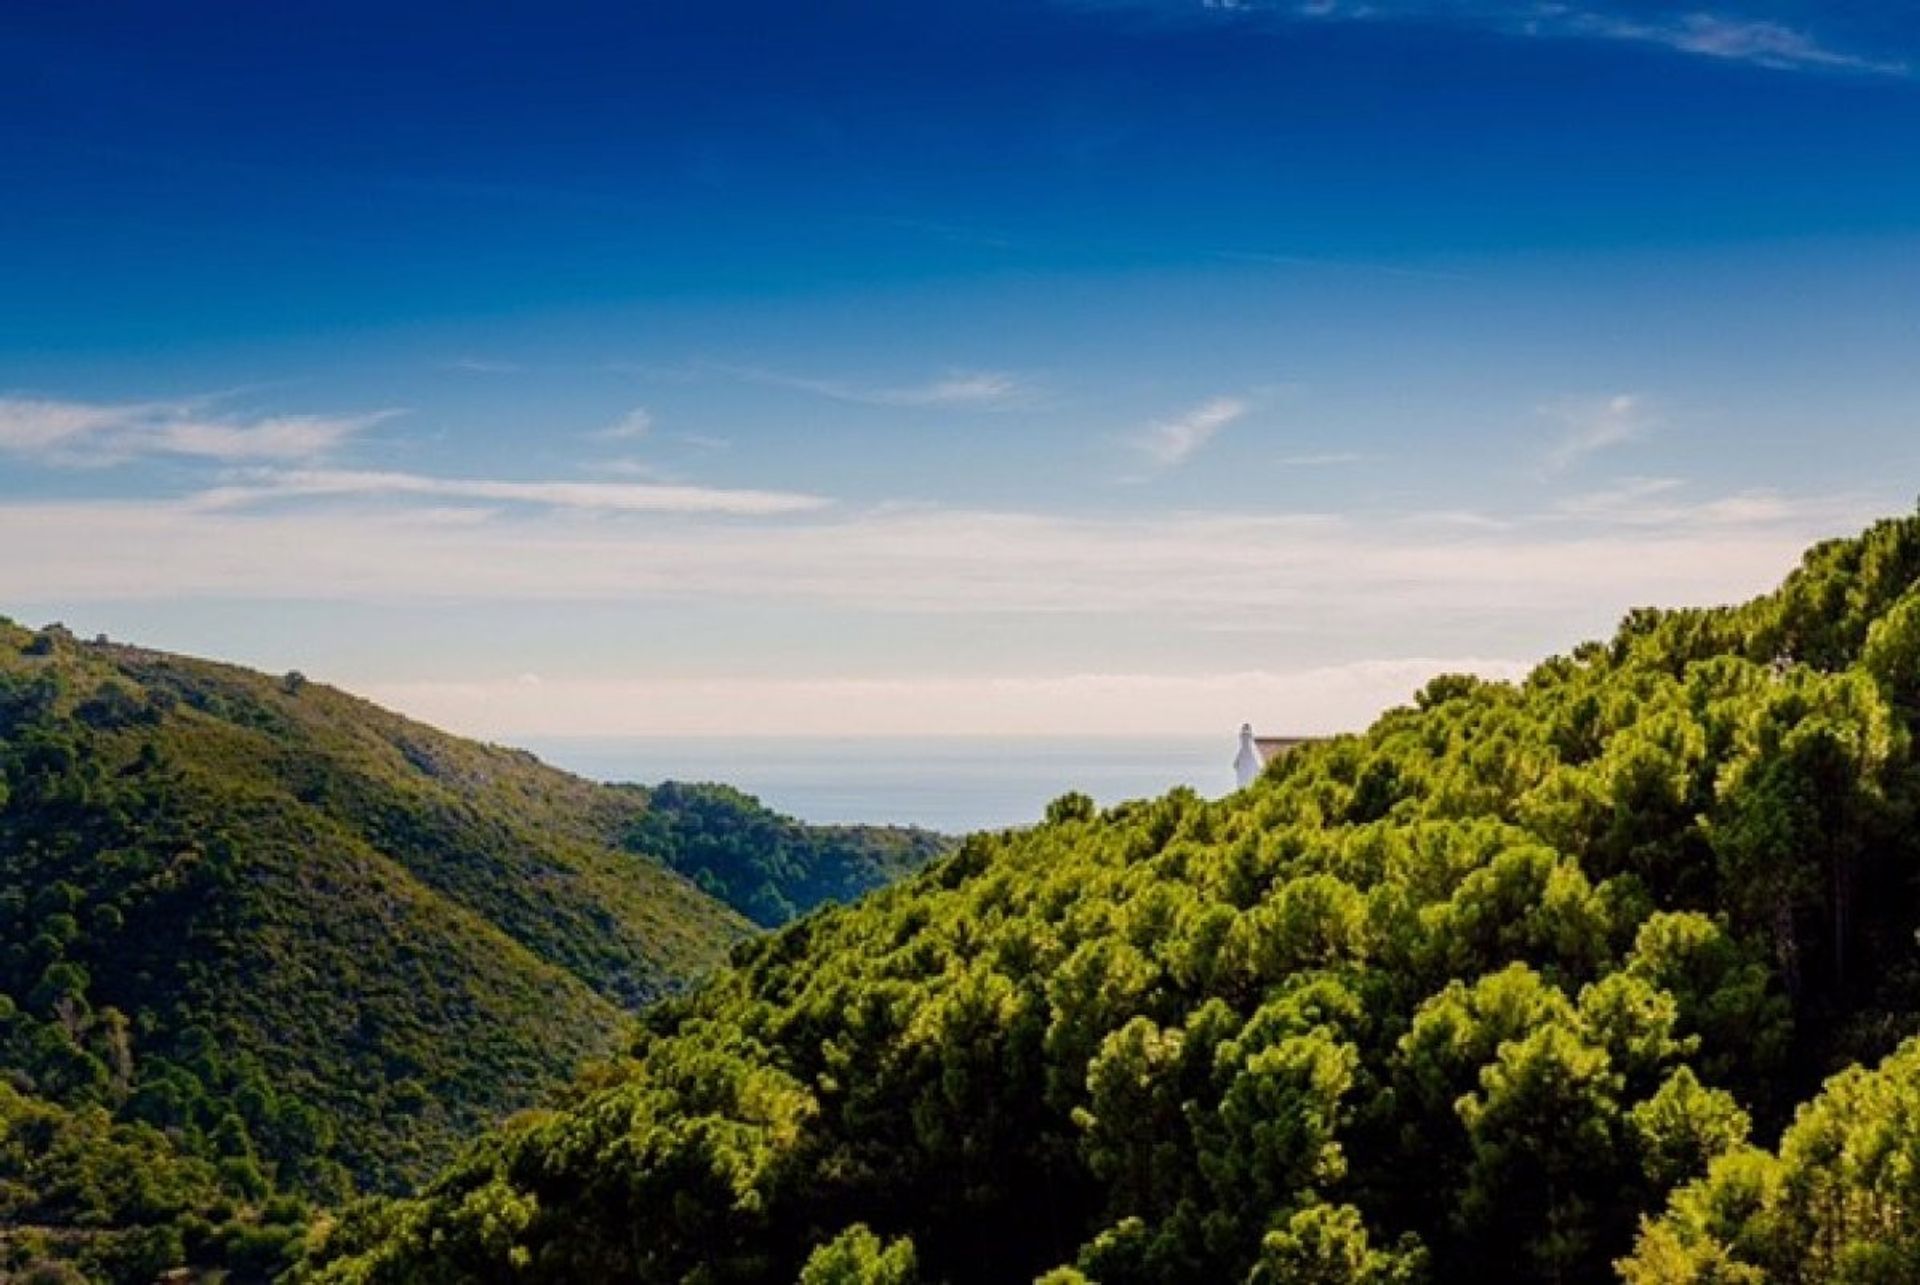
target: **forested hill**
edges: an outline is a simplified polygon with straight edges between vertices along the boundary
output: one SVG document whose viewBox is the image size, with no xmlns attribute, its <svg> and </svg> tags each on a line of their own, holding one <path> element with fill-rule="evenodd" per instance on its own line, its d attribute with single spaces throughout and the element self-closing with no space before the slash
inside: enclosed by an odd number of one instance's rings
<svg viewBox="0 0 1920 1285">
<path fill-rule="evenodd" d="M 1104 811 L 1069 795 L 1036 830 L 971 838 L 953 858 L 856 906 L 812 916 L 743 950 L 738 968 L 651 1013 L 630 1061 L 486 1138 L 415 1199 L 357 1207 L 302 1270 L 307 1282 L 1081 1282 L 1603 1282 L 1887 1282 L 1920 1280 L 1920 1042 L 1894 1052 L 1920 1028 L 1920 785 L 1912 736 L 1920 709 L 1920 517 L 1817 548 L 1778 592 L 1740 608 L 1634 612 L 1613 638 L 1546 661 L 1517 685 L 1442 678 L 1368 730 L 1281 757 L 1253 787 L 1215 803 L 1184 792 Z"/>
<path fill-rule="evenodd" d="M 447 1161 L 458 1138 L 562 1084 L 582 1061 L 612 1049 L 632 1010 L 715 968 L 758 921 L 773 923 L 830 896 L 850 896 L 927 858 L 943 841 L 919 832 L 812 830 L 729 790 L 601 786 L 544 766 L 528 754 L 449 737 L 321 684 L 0 623 L 0 1279 L 26 1226 L 91 1262 L 126 1260 L 105 1275 L 140 1281 L 181 1258 L 265 1264 L 299 1218 L 298 1200 L 399 1184 Z"/>
<path fill-rule="evenodd" d="M 614 835 L 622 847 L 657 857 L 763 927 L 777 926 L 826 901 L 845 902 L 916 871 L 955 846 L 949 837 L 917 827 L 862 825 L 807 826 L 766 809 L 755 799 L 728 785 L 667 782 L 650 789 L 631 785 L 614 787 L 640 806 L 633 819 L 620 822 Z"/>
</svg>

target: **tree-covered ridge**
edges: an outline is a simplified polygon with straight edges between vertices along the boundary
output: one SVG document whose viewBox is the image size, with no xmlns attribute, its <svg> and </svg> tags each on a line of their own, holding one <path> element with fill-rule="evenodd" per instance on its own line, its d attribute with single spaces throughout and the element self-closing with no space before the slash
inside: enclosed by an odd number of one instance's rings
<svg viewBox="0 0 1920 1285">
<path fill-rule="evenodd" d="M 728 785 L 667 782 L 650 789 L 631 785 L 620 789 L 640 792 L 646 807 L 621 835 L 624 846 L 660 859 L 764 928 L 777 926 L 824 902 L 846 902 L 915 871 L 954 846 L 948 837 L 914 827 L 806 825 L 763 808 L 757 800 Z"/>
<path fill-rule="evenodd" d="M 686 849 L 738 879 L 756 871 L 750 852 L 728 842 L 728 828 L 783 837 L 784 866 L 758 870 L 759 883 L 804 906 L 845 867 L 878 880 L 915 858 L 924 836 L 879 831 L 838 838 L 774 816 L 743 796 L 727 796 L 689 825 L 677 816 L 679 792 L 601 786 L 544 766 L 527 754 L 450 737 L 322 685 L 0 623 L 0 1083 L 13 1085 L 0 1116 L 0 1252 L 20 1245 L 23 1226 L 80 1262 L 108 1262 L 109 1231 L 152 1231 L 143 1244 L 242 1263 L 208 1227 L 255 1227 L 281 1191 L 331 1201 L 356 1188 L 392 1188 L 445 1162 L 460 1137 L 562 1084 L 582 1061 L 615 1048 L 628 1011 L 715 967 L 752 924 L 672 869 Z M 124 1200 L 113 1194 L 53 1208 L 39 1199 L 58 1154 L 80 1168 L 111 1169 L 122 1158 L 181 1198 Z M 845 896 L 855 876 L 825 890 Z M 118 1279 L 151 1279 L 131 1266 Z"/>
<path fill-rule="evenodd" d="M 59 633 L 10 630 L 0 649 L 0 740 L 7 794 L 0 816 L 0 986 L 23 1018 L 3 1060 L 56 1102 L 115 1100 L 156 1125 L 212 1132 L 236 1108 L 253 1146 L 284 1144 L 286 1165 L 339 1161 L 361 1184 L 389 1184 L 431 1162 L 460 1130 L 529 1101 L 611 1040 L 626 1005 L 657 996 L 717 962 L 745 925 L 677 876 L 594 840 L 596 788 L 512 754 L 443 737 L 323 687 L 124 648 L 76 644 Z M 314 1171 L 297 1185 L 325 1190 L 342 1184 Z"/>
<path fill-rule="evenodd" d="M 1778 592 L 1739 608 L 1634 612 L 1614 638 L 1547 661 L 1518 685 L 1443 678 L 1369 730 L 1284 756 L 1251 788 L 1214 804 L 1186 792 L 1099 812 L 1082 796 L 1060 799 L 1036 830 L 976 837 L 920 877 L 740 948 L 735 969 L 652 1011 L 630 1057 L 485 1139 L 415 1199 L 356 1206 L 300 1273 L 314 1282 L 586 1281 L 1263 1282 L 1604 1281 L 1628 1255 L 1633 1283 L 1719 1280 L 1920 1280 L 1909 1050 L 1872 1075 L 1845 1073 L 1786 1135 L 1780 1160 L 1761 1153 L 1830 1074 L 1883 1056 L 1920 1028 L 1914 720 L 1920 716 L 1920 517 L 1815 548 Z"/>
</svg>

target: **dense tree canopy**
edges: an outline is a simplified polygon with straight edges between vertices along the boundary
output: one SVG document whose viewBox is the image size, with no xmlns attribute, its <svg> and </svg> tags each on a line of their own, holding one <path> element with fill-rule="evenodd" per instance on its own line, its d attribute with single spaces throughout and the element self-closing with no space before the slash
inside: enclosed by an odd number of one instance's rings
<svg viewBox="0 0 1920 1285">
<path fill-rule="evenodd" d="M 1757 1285 L 1764 1282 L 1820 1282 L 1841 1285 L 1888 1285 L 1920 1279 L 1920 1076 L 1920 1040 L 1910 1040 L 1874 1070 L 1852 1067 L 1831 1079 L 1821 1094 L 1799 1111 L 1774 1155 L 1749 1147 L 1727 1147 L 1712 1161 L 1705 1178 L 1680 1189 L 1666 1214 L 1644 1228 L 1633 1256 L 1620 1265 L 1627 1285 Z"/>
<path fill-rule="evenodd" d="M 649 1011 L 629 1054 L 482 1140 L 415 1198 L 356 1205 L 299 1271 L 310 1283 L 891 1281 L 1149 1285 L 1195 1282 L 1633 1281 L 1907 1280 L 1915 1277 L 1914 1051 L 1862 1072 L 1920 1028 L 1915 732 L 1920 710 L 1920 517 L 1818 547 L 1777 593 L 1736 609 L 1634 612 L 1613 638 L 1549 660 L 1516 685 L 1445 677 L 1369 729 L 1282 756 L 1254 786 L 1216 803 L 1184 791 L 1099 812 L 1069 797 L 1032 830 L 974 837 L 923 875 L 738 948 L 735 969 Z"/>
</svg>

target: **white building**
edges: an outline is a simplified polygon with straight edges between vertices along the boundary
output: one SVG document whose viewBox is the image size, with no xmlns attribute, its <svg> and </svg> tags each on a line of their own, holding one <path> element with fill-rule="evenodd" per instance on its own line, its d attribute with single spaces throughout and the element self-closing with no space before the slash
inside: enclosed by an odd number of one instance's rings
<svg viewBox="0 0 1920 1285">
<path fill-rule="evenodd" d="M 1311 739 L 1306 737 L 1260 737 L 1255 735 L 1251 723 L 1242 725 L 1240 733 L 1240 749 L 1233 762 L 1238 786 L 1243 789 L 1254 782 L 1267 763 Z"/>
</svg>

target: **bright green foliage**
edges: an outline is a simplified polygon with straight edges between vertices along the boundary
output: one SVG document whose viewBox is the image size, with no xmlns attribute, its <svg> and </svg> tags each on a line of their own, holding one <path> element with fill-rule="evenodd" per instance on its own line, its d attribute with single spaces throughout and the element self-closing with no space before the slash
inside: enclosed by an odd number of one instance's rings
<svg viewBox="0 0 1920 1285">
<path fill-rule="evenodd" d="M 1423 1277 L 1426 1255 L 1416 1247 L 1405 1251 L 1382 1251 L 1371 1246 L 1361 1213 L 1350 1206 L 1321 1205 L 1305 1208 L 1263 1239 L 1259 1257 L 1248 1280 L 1250 1285 L 1409 1285 Z"/>
<path fill-rule="evenodd" d="M 1830 1079 L 1821 1094 L 1799 1112 L 1775 1155 L 1744 1149 L 1715 1162 L 1704 1179 L 1677 1192 L 1666 1215 L 1644 1225 L 1635 1254 L 1621 1266 L 1629 1285 L 1689 1285 L 1696 1282 L 1833 1282 L 1842 1285 L 1888 1285 L 1920 1279 L 1920 1074 L 1920 1040 L 1910 1041 L 1873 1071 L 1854 1067 Z"/>
<path fill-rule="evenodd" d="M 902 1239 L 885 1245 L 864 1225 L 856 1225 L 813 1253 L 800 1274 L 798 1285 L 912 1285 L 917 1280 L 914 1251 L 910 1240 Z"/>
<path fill-rule="evenodd" d="M 1033 830 L 975 837 L 923 875 L 740 948 L 732 971 L 651 1011 L 632 1055 L 548 1115 L 492 1135 L 417 1198 L 371 1207 L 344 1223 L 300 1271 L 305 1282 L 755 1282 L 796 1280 L 820 1245 L 858 1225 L 880 1245 L 910 1237 L 920 1279 L 960 1285 L 1041 1279 L 1121 1285 L 1299 1281 L 1600 1282 L 1682 1183 L 1680 1205 L 1642 1238 L 1641 1260 L 1718 1264 L 1653 1280 L 1760 1280 L 1739 1265 L 1813 1264 L 1764 1279 L 1914 1279 L 1905 1249 L 1915 1232 L 1909 1066 L 1842 1081 L 1793 1129 L 1780 1161 L 1746 1147 L 1749 1127 L 1771 1137 L 1832 1065 L 1881 1055 L 1920 1025 L 1919 895 L 1913 603 L 1920 602 L 1920 517 L 1816 549 L 1779 593 L 1739 609 L 1632 613 L 1613 640 L 1547 661 L 1519 685 L 1442 678 L 1366 732 L 1294 750 L 1252 787 L 1212 804 L 1185 790 L 1099 812 L 1069 795 Z M 514 1216 L 475 1220 L 479 1193 Z"/>
<path fill-rule="evenodd" d="M 1628 1115 L 1628 1125 L 1645 1177 L 1658 1188 L 1672 1188 L 1684 1181 L 1704 1175 L 1713 1160 L 1745 1144 L 1750 1125 L 1749 1116 L 1726 1091 L 1702 1087 L 1691 1068 L 1683 1066 L 1674 1071 L 1654 1095 L 1633 1108 Z"/>
</svg>

